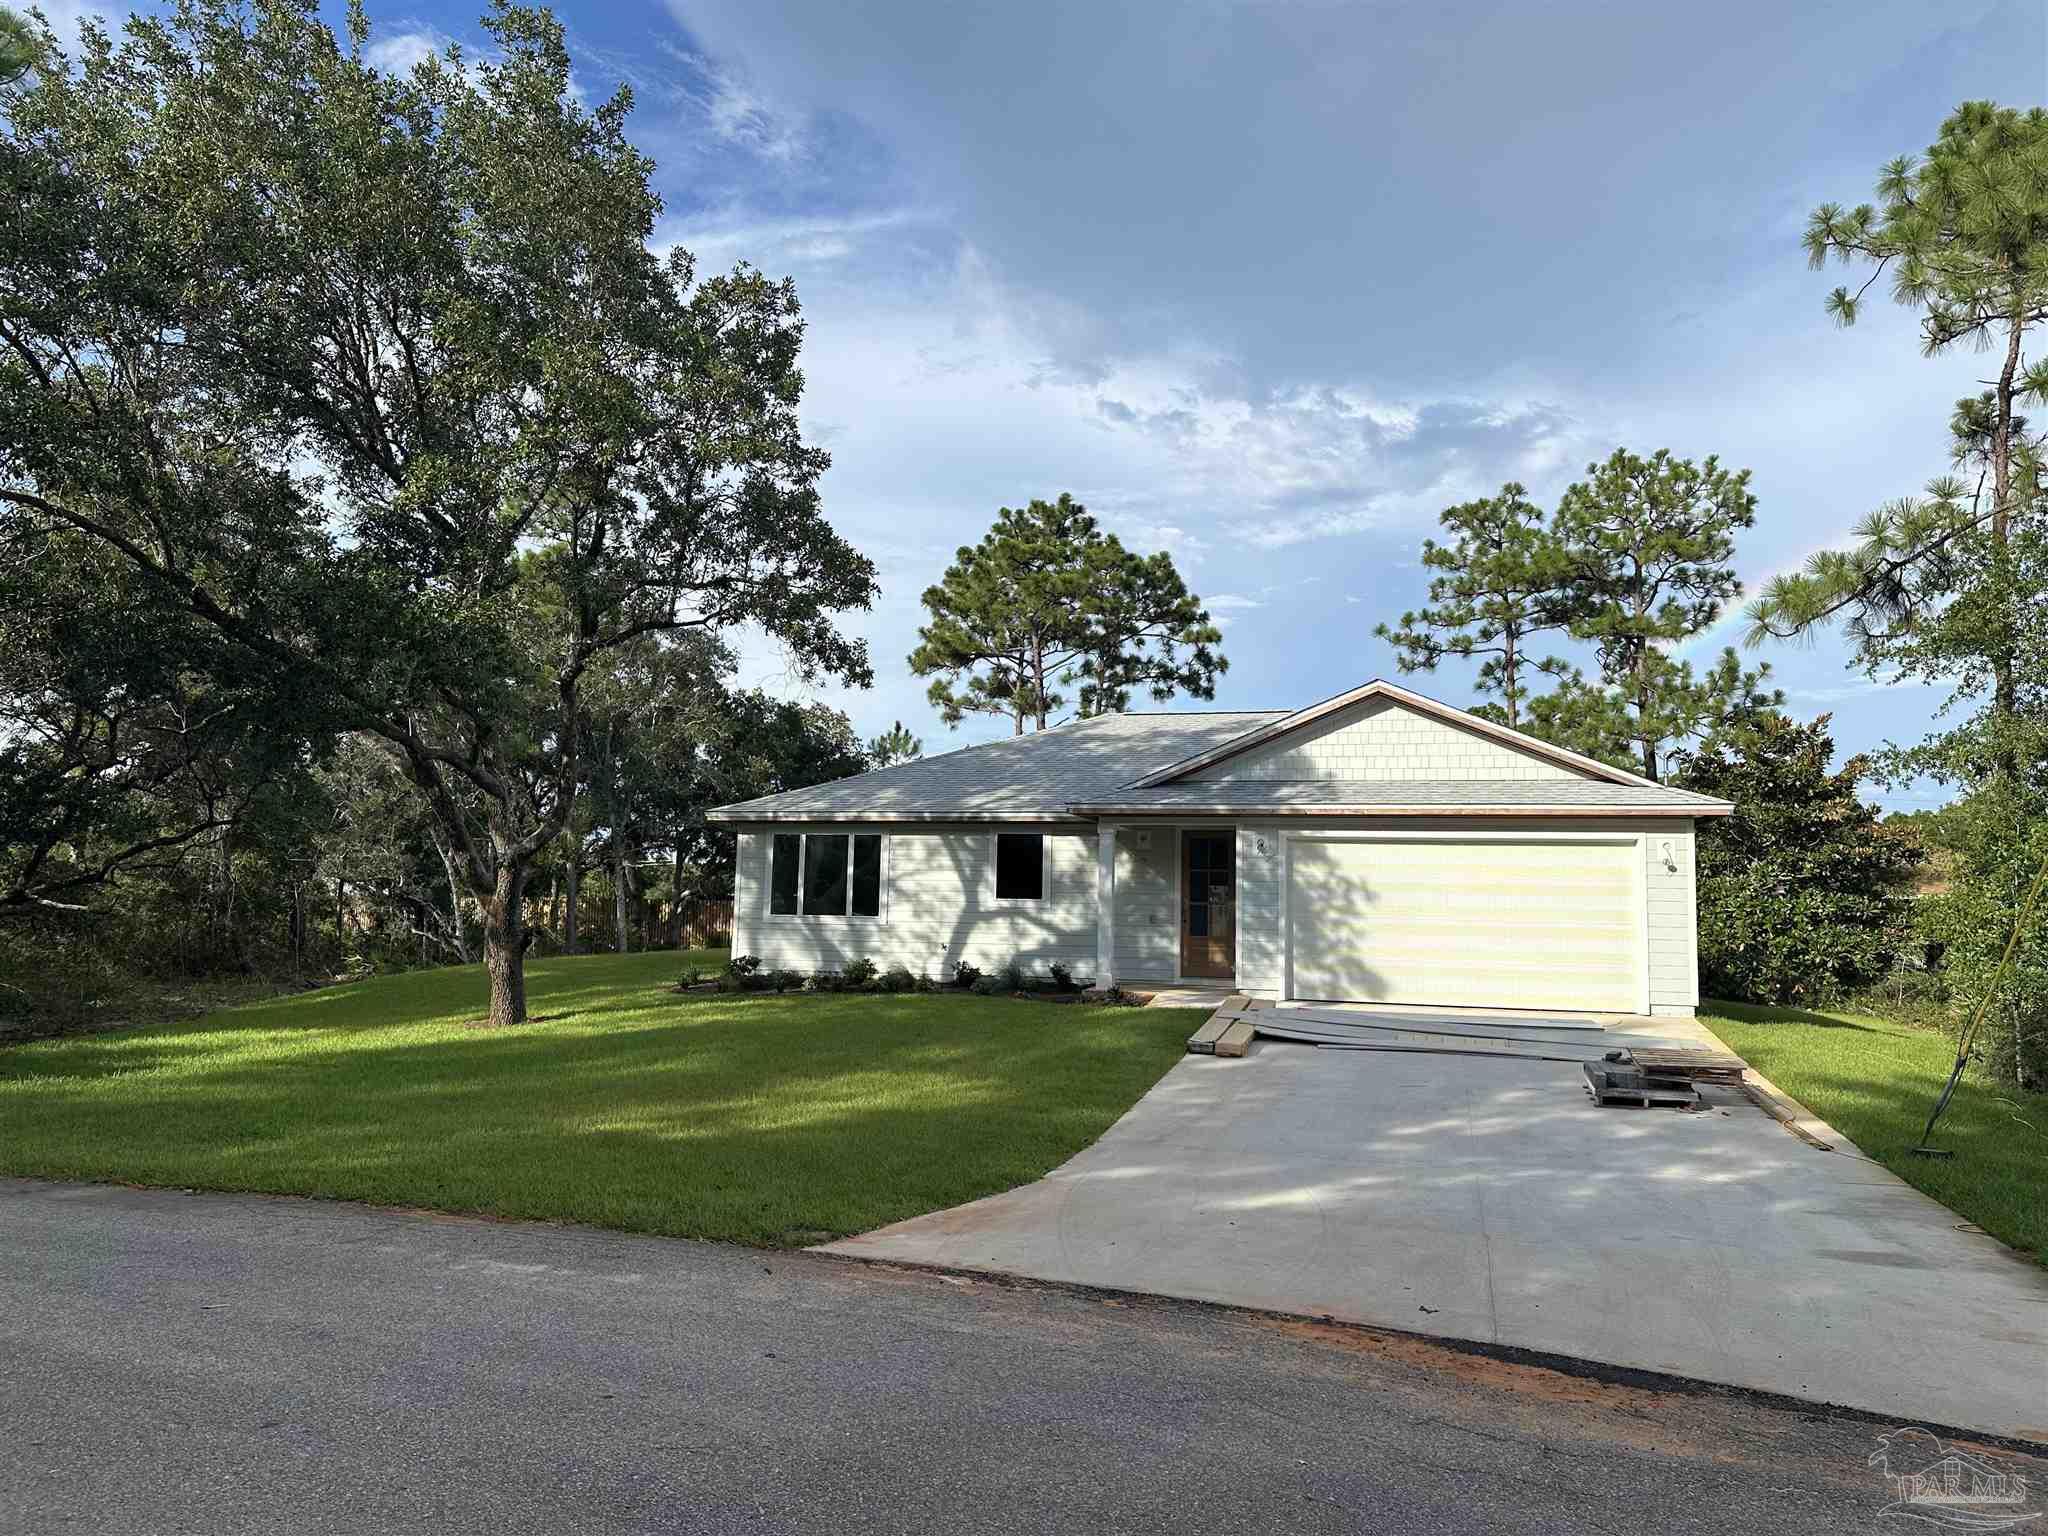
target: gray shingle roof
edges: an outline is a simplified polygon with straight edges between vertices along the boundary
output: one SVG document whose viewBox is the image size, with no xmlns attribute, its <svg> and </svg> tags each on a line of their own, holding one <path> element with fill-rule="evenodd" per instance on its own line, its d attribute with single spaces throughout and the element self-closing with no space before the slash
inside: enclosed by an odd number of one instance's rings
<svg viewBox="0 0 2048 1536">
<path fill-rule="evenodd" d="M 1515 781 L 1222 781 L 1170 784 L 1140 791 L 1126 787 L 1153 771 L 1195 756 L 1286 716 L 1286 711 L 1118 714 L 962 749 L 819 785 L 719 807 L 710 819 L 726 822 L 802 820 L 1064 820 L 1076 814 L 1138 814 L 1207 809 L 1236 812 L 1411 808 L 1523 811 L 1550 809 L 1695 815 L 1725 811 L 1727 803 L 1672 788 L 1576 779 Z"/>
<path fill-rule="evenodd" d="M 969 747 L 824 784 L 720 807 L 709 814 L 717 821 L 859 818 L 868 819 L 1066 819 L 1072 802 L 1109 795 L 1149 772 L 1192 756 L 1283 716 L 1286 711 L 1143 713 L 1102 716 L 1039 733 Z"/>
<path fill-rule="evenodd" d="M 1073 802 L 1085 814 L 1142 814 L 1148 812 L 1210 810 L 1241 812 L 1264 809 L 1286 811 L 1373 811 L 1391 808 L 1499 809 L 1503 810 L 1581 808 L 1591 811 L 1669 811 L 1674 814 L 1714 814 L 1730 808 L 1728 802 L 1670 787 L 1610 783 L 1588 779 L 1550 780 L 1429 780 L 1221 781 L 1173 784 L 1149 789 L 1124 789 L 1101 799 Z"/>
</svg>

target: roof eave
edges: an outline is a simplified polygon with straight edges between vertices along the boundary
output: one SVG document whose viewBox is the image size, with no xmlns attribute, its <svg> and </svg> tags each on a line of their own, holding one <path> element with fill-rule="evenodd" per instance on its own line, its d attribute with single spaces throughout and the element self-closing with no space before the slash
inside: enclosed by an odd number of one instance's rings
<svg viewBox="0 0 2048 1536">
<path fill-rule="evenodd" d="M 1088 819 L 1153 817 L 1224 816 L 1257 819 L 1284 817 L 1364 817 L 1491 816 L 1569 818 L 1692 818 L 1726 816 L 1734 811 L 1732 803 L 1608 806 L 1587 804 L 1513 805 L 1467 803 L 1407 804 L 1247 804 L 1227 803 L 1156 805 L 1127 803 L 1075 804 L 1067 808 L 1075 816 Z"/>
<path fill-rule="evenodd" d="M 834 810 L 749 810 L 743 805 L 716 808 L 705 813 L 706 822 L 719 825 L 790 823 L 1058 823 L 1083 820 L 1068 808 L 1053 807 L 990 811 L 939 808 L 908 811 Z"/>
</svg>

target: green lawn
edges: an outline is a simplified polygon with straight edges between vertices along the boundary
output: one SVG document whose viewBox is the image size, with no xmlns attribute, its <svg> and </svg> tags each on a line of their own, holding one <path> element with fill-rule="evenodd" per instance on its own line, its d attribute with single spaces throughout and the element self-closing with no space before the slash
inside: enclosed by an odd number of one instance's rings
<svg viewBox="0 0 2048 1536">
<path fill-rule="evenodd" d="M 618 1228 L 773 1245 L 821 1241 L 999 1191 L 1040 1176 L 1097 1137 L 1177 1059 L 1200 1011 L 1096 1008 L 962 995 L 872 996 L 675 995 L 666 988 L 684 962 L 710 966 L 725 957 L 666 953 L 539 960 L 528 967 L 534 1023 L 496 1032 L 476 1027 L 485 987 L 477 966 L 391 976 L 223 1011 L 195 1021 L 0 1048 L 0 1173 L 287 1193 L 596 1223 Z"/>
<path fill-rule="evenodd" d="M 1954 1044 L 1939 1033 L 1862 1015 L 1817 1013 L 1715 1001 L 1702 1005 L 1702 1021 L 1754 1067 L 1890 1170 L 2012 1246 L 2048 1266 L 2048 1100 L 1966 1074 L 1935 1133 L 1934 1145 L 1954 1150 L 1952 1161 L 1910 1157 L 1954 1059 Z"/>
</svg>

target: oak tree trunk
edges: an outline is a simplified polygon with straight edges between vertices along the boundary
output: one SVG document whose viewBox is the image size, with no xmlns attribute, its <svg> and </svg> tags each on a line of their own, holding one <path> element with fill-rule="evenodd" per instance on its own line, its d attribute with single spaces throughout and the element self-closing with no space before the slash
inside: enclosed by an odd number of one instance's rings
<svg viewBox="0 0 2048 1536">
<path fill-rule="evenodd" d="M 527 1015 L 523 956 L 533 937 L 524 920 L 523 899 L 527 872 L 523 864 L 507 859 L 500 867 L 490 896 L 484 903 L 484 963 L 490 986 L 489 1024 L 495 1026 L 523 1023 Z"/>
</svg>

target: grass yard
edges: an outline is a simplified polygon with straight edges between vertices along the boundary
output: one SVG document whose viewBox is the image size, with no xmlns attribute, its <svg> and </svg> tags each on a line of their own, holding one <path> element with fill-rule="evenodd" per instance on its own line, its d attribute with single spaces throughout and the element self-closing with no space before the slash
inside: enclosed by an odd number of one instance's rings
<svg viewBox="0 0 2048 1536">
<path fill-rule="evenodd" d="M 1934 1144 L 1955 1151 L 1951 1161 L 1910 1157 L 1954 1059 L 1954 1045 L 1940 1033 L 1861 1015 L 1831 1014 L 1714 1001 L 1702 1004 L 1702 1021 L 1766 1077 L 1820 1116 L 1882 1165 L 2013 1247 L 2048 1266 L 2048 1101 L 1966 1074 L 1934 1135 Z"/>
<path fill-rule="evenodd" d="M 666 953 L 539 960 L 529 966 L 529 1005 L 541 1021 L 498 1032 L 474 1027 L 486 995 L 478 966 L 384 977 L 227 1010 L 193 1021 L 0 1048 L 0 1173 L 343 1198 L 773 1245 L 819 1242 L 1003 1190 L 1042 1175 L 1097 1137 L 1179 1057 L 1200 1010 L 1109 1009 L 957 995 L 866 996 L 676 995 L 666 989 L 683 964 L 715 965 L 724 955 Z"/>
</svg>

